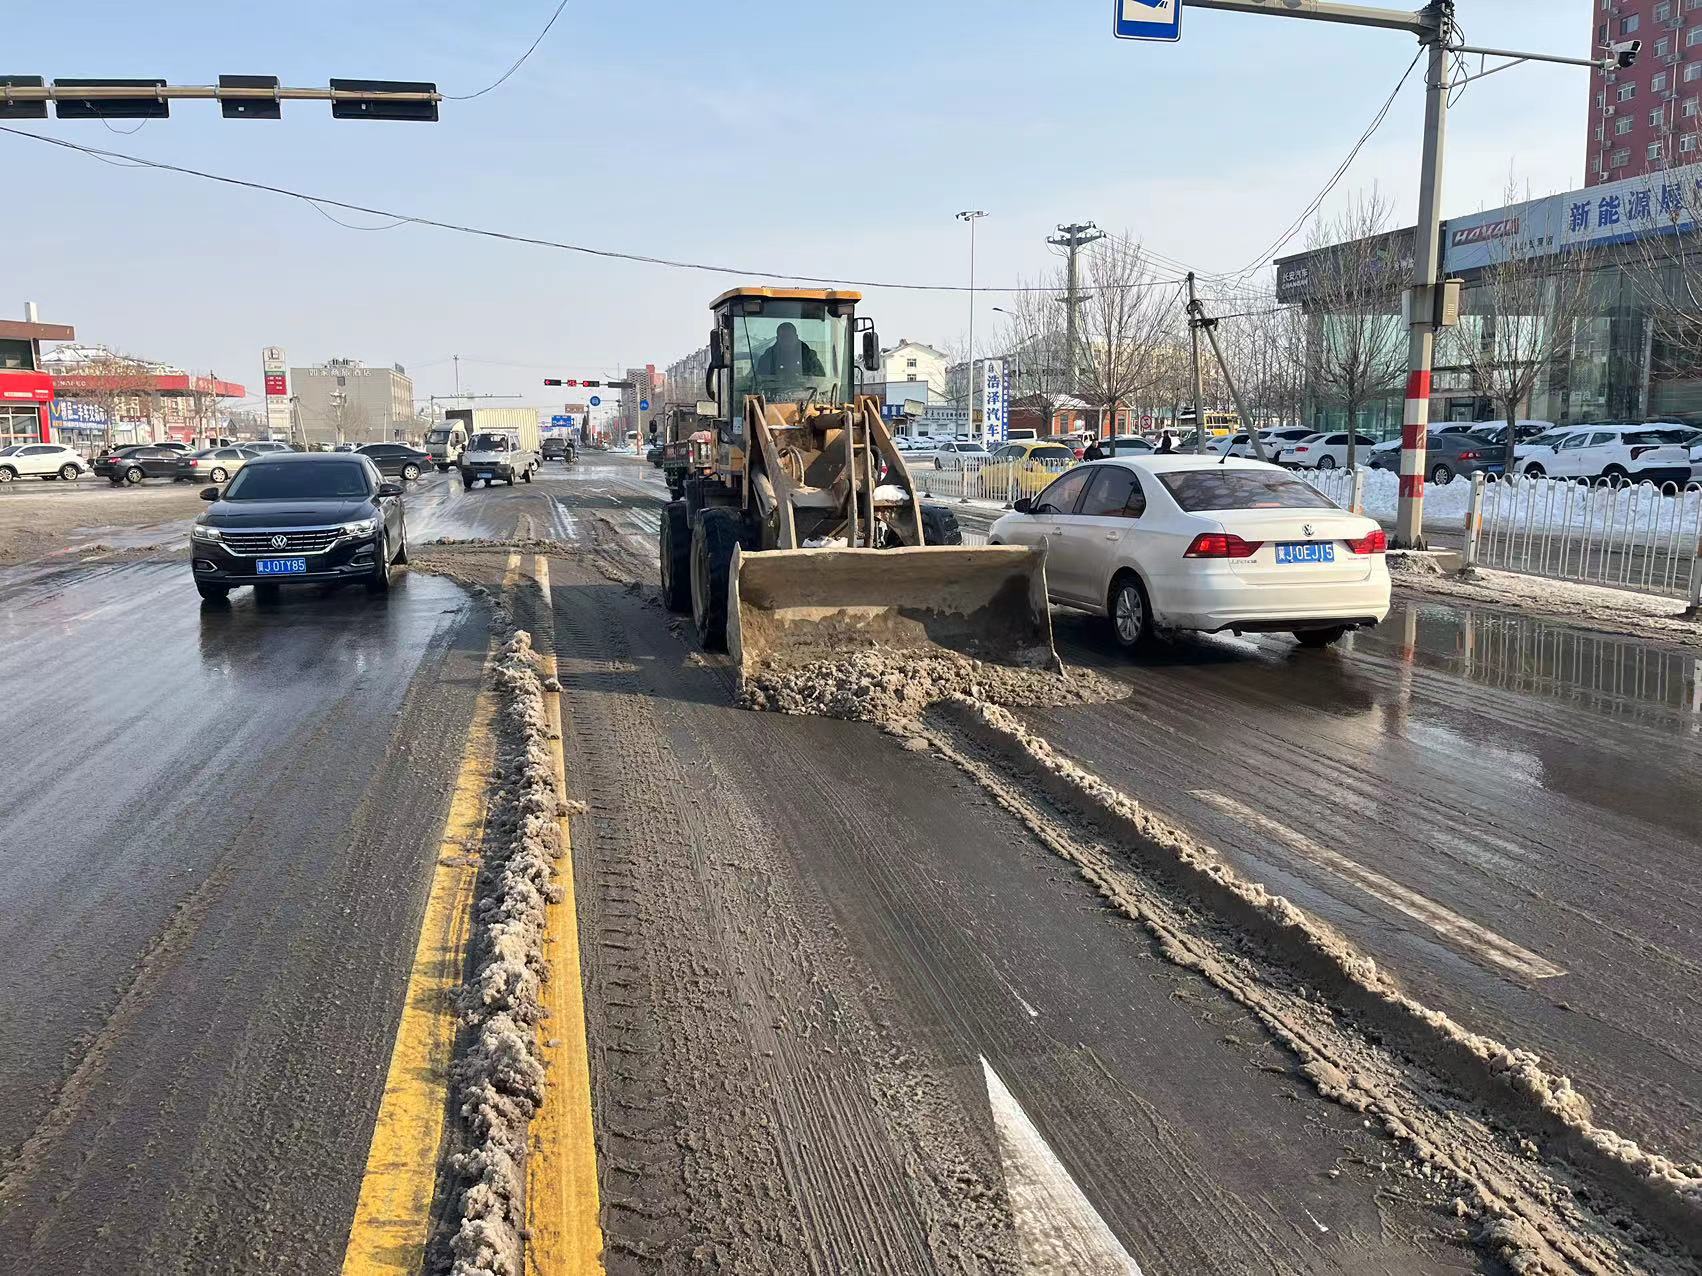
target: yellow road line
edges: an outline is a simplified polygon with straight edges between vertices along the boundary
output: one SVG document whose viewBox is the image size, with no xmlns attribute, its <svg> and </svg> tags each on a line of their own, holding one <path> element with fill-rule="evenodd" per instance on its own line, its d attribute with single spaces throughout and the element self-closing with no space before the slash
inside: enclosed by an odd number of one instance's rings
<svg viewBox="0 0 1702 1276">
<path fill-rule="evenodd" d="M 555 877 L 562 898 L 549 908 L 544 950 L 552 974 L 544 990 L 549 1016 L 545 1023 L 542 1048 L 550 1085 L 534 1124 L 527 1166 L 527 1237 L 525 1253 L 527 1276 L 599 1276 L 604 1271 L 588 1054 L 571 846 L 567 817 L 557 818 L 563 851 Z M 554 736 L 551 746 L 558 802 L 565 806 L 567 795 L 559 692 L 544 692 L 546 719 Z M 534 559 L 534 572 L 542 598 L 542 617 L 552 617 L 548 562 L 541 554 Z M 553 652 L 542 652 L 542 677 L 552 680 L 559 676 Z"/>
<path fill-rule="evenodd" d="M 434 870 L 405 998 L 342 1268 L 344 1276 L 414 1276 L 421 1271 L 447 1110 L 449 1079 L 457 1022 L 454 999 L 463 977 L 490 777 L 494 701 L 483 692 L 477 700 Z M 517 574 L 520 555 L 510 554 L 502 586 L 506 589 Z"/>
</svg>

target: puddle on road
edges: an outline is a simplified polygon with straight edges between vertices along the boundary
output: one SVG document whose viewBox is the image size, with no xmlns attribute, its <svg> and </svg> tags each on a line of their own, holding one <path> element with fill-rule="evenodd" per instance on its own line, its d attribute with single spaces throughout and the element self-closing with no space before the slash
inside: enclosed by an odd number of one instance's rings
<svg viewBox="0 0 1702 1276">
<path fill-rule="evenodd" d="M 1432 601 L 1397 599 L 1386 621 L 1374 630 L 1358 633 L 1351 639 L 1353 651 L 1454 674 L 1473 682 L 1522 694 L 1577 703 L 1595 712 L 1655 725 L 1673 725 L 1691 735 L 1702 733 L 1702 654 L 1648 642 L 1587 631 L 1551 619 Z"/>
</svg>

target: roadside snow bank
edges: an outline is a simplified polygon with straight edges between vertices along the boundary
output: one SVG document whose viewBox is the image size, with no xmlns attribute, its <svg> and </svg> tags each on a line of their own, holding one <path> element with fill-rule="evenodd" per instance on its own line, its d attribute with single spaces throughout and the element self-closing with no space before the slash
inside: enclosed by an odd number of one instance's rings
<svg viewBox="0 0 1702 1276">
<path fill-rule="evenodd" d="M 1451 1089 L 1460 1088 L 1513 1130 L 1544 1141 L 1547 1150 L 1654 1222 L 1692 1261 L 1702 1258 L 1702 1165 L 1681 1164 L 1643 1149 L 1614 1131 L 1594 1124 L 1589 1104 L 1566 1077 L 1545 1070 L 1538 1055 L 1475 1033 L 1410 997 L 1375 962 L 1326 925 L 1229 866 L 1211 849 L 1069 760 L 999 706 L 957 697 L 935 706 L 924 720 L 947 733 L 934 742 L 1014 810 L 1025 793 L 1039 793 L 1099 831 L 1144 871 L 1247 935 L 1368 1033 L 1421 1062 Z M 1516 1271 L 1571 1271 L 1554 1203 L 1519 1178 L 1516 1166 L 1482 1148 L 1468 1156 L 1449 1145 L 1449 1126 L 1403 1104 L 1393 1088 L 1349 1058 L 1322 1055 L 1295 1019 L 1266 1015 L 1267 1026 L 1302 1059 L 1302 1070 L 1325 1097 L 1381 1117 L 1390 1135 L 1411 1142 L 1422 1158 L 1474 1184 L 1480 1197 L 1475 1210 L 1485 1218 L 1484 1241 Z M 1087 862 L 1077 861 L 1103 894 L 1130 917 L 1149 924 L 1166 954 L 1250 1004 L 1265 994 L 1250 987 L 1199 937 L 1152 924 L 1153 908 Z M 999 763 L 998 777 L 952 746 L 952 735 Z M 1545 1235 L 1541 1245 L 1527 1245 L 1532 1218 Z M 1519 1225 L 1497 1223 L 1528 1212 Z"/>
<path fill-rule="evenodd" d="M 1097 703 L 1127 698 L 1130 687 L 1102 675 L 1081 669 L 1049 670 L 990 664 L 945 651 L 927 654 L 875 650 L 857 652 L 840 659 L 780 670 L 757 668 L 746 674 L 737 697 L 743 707 L 794 715 L 885 722 L 913 719 L 932 703 L 954 695 L 1012 706 L 1029 706 Z"/>
<path fill-rule="evenodd" d="M 540 680 L 528 632 L 516 629 L 505 644 L 493 672 L 500 700 L 497 722 L 498 755 L 485 861 L 480 871 L 473 955 L 476 970 L 461 992 L 460 1011 L 471 1042 L 455 1069 L 455 1101 L 471 1146 L 450 1160 L 459 1185 L 451 1219 L 452 1276 L 521 1276 L 523 1256 L 525 1167 L 529 1125 L 543 1099 L 547 1082 L 536 1029 L 544 1013 L 540 987 L 549 974 L 541 953 L 547 904 L 560 897 L 553 883 L 554 861 L 561 855 L 554 774 Z"/>
</svg>

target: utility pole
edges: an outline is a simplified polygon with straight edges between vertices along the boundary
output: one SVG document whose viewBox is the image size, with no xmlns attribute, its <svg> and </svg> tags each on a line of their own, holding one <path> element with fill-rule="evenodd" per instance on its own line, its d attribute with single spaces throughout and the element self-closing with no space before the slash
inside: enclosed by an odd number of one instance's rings
<svg viewBox="0 0 1702 1276">
<path fill-rule="evenodd" d="M 974 375 L 975 255 L 975 223 L 988 215 L 982 210 L 966 210 L 956 213 L 956 218 L 967 223 L 970 231 L 968 348 L 966 359 L 966 417 L 967 433 L 974 438 L 973 406 L 975 394 Z"/>
<path fill-rule="evenodd" d="M 1191 342 L 1192 378 L 1196 435 L 1194 450 L 1196 454 L 1203 454 L 1205 437 L 1203 393 L 1203 371 L 1199 335 L 1198 304 L 1195 273 L 1190 270 L 1187 275 L 1189 329 Z"/>
<path fill-rule="evenodd" d="M 457 398 L 460 393 L 459 372 L 459 356 L 457 354 L 452 356 L 452 361 L 454 368 L 454 385 Z"/>
<path fill-rule="evenodd" d="M 1066 279 L 1066 295 L 1062 302 L 1066 307 L 1066 341 L 1065 345 L 1066 385 L 1070 394 L 1074 396 L 1079 362 L 1077 358 L 1078 310 L 1082 301 L 1079 288 L 1078 253 L 1084 247 L 1106 236 L 1093 222 L 1058 225 L 1059 236 L 1047 238 L 1048 245 L 1065 249 L 1067 256 Z"/>
</svg>

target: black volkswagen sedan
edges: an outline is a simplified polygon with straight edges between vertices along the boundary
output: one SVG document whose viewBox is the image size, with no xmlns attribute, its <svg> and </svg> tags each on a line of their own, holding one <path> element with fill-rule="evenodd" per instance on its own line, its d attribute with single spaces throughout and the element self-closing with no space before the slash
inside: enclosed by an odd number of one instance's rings
<svg viewBox="0 0 1702 1276">
<path fill-rule="evenodd" d="M 245 584 L 270 593 L 283 583 L 361 581 L 374 593 L 389 590 L 394 565 L 407 562 L 401 484 L 386 481 L 369 459 L 358 455 L 278 453 L 249 460 L 224 489 L 209 486 L 200 495 L 212 505 L 191 525 L 192 571 L 203 600 L 223 600 L 232 588 Z"/>
</svg>

